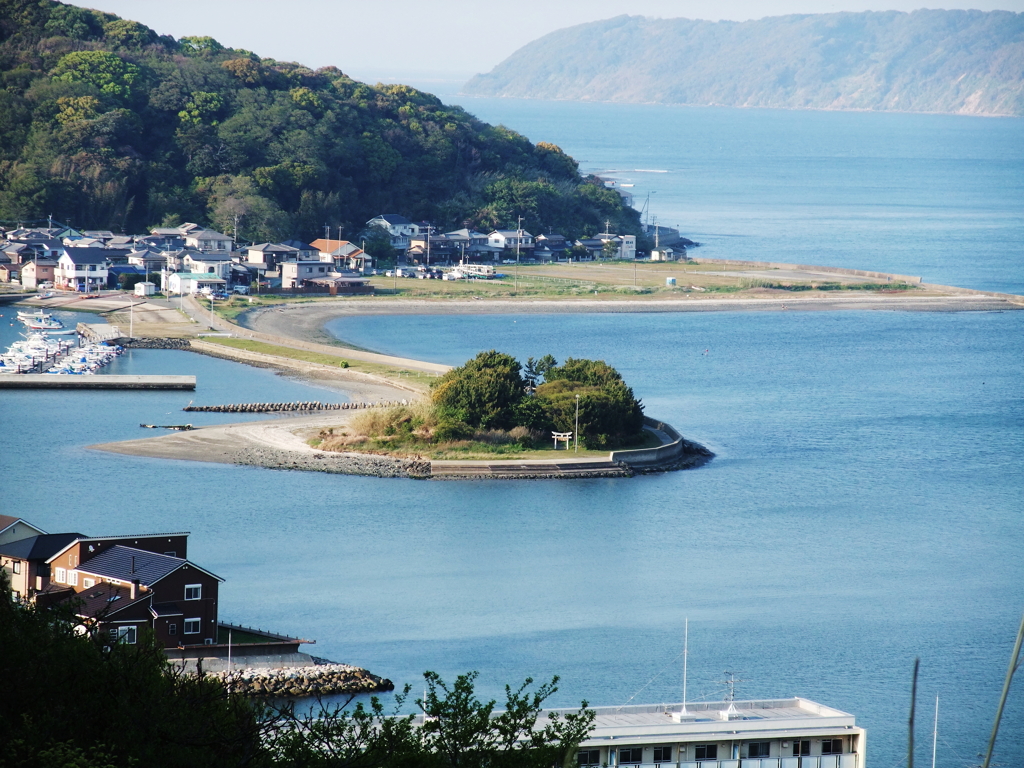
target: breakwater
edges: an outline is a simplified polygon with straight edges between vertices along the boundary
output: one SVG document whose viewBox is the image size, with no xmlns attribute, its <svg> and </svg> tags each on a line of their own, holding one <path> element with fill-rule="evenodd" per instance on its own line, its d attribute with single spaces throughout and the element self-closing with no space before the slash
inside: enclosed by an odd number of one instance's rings
<svg viewBox="0 0 1024 768">
<path fill-rule="evenodd" d="M 108 389 L 143 390 L 194 390 L 196 386 L 196 377 L 192 375 L 61 375 L 39 374 L 22 374 L 0 376 L 0 389 L 81 389 L 85 390 Z"/>
<path fill-rule="evenodd" d="M 359 410 L 373 408 L 391 407 L 410 404 L 407 400 L 396 401 L 337 403 L 325 403 L 318 401 L 305 401 L 270 403 L 227 404 L 204 406 L 186 406 L 181 410 L 189 412 L 251 413 L 296 412 L 305 412 L 335 410 Z"/>
<path fill-rule="evenodd" d="M 311 666 L 277 669 L 244 668 L 238 670 L 209 673 L 208 676 L 221 680 L 227 690 L 249 696 L 275 698 L 309 697 L 345 693 L 367 693 L 391 691 L 395 686 L 390 680 L 374 675 L 365 669 L 344 664 L 317 664 Z"/>
</svg>

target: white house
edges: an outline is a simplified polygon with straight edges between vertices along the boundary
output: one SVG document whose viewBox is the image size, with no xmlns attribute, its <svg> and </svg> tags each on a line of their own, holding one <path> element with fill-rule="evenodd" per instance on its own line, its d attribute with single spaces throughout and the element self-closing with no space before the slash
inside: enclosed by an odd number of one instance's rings
<svg viewBox="0 0 1024 768">
<path fill-rule="evenodd" d="M 409 248 L 409 238 L 421 233 L 424 229 L 405 217 L 397 214 L 382 214 L 366 222 L 367 228 L 380 227 L 386 230 L 390 234 L 392 247 L 403 249 Z"/>
<path fill-rule="evenodd" d="M 281 265 L 282 290 L 293 290 L 301 286 L 303 280 L 328 277 L 334 273 L 334 264 L 318 261 L 286 262 Z"/>
<path fill-rule="evenodd" d="M 166 276 L 166 289 L 169 293 L 180 294 L 193 294 L 211 290 L 220 290 L 226 288 L 226 280 L 207 273 L 191 273 L 181 272 L 179 273 L 171 273 Z"/>
<path fill-rule="evenodd" d="M 57 261 L 57 266 L 54 272 L 54 282 L 56 287 L 68 290 L 87 292 L 100 289 L 106 285 L 108 276 L 107 257 L 104 248 L 77 247 L 64 249 Z"/>
<path fill-rule="evenodd" d="M 618 251 L 614 258 L 620 259 L 631 260 L 635 259 L 636 255 L 636 237 L 633 235 L 617 235 L 609 233 L 597 234 L 596 238 L 601 240 L 605 244 L 612 242 L 617 246 Z"/>
<path fill-rule="evenodd" d="M 184 234 L 185 245 L 200 251 L 216 253 L 231 253 L 233 241 L 230 236 L 208 229 L 196 229 Z"/>
<path fill-rule="evenodd" d="M 533 235 L 524 230 L 494 230 L 488 236 L 488 244 L 494 247 L 498 247 L 510 251 L 515 251 L 518 247 L 521 254 L 524 253 L 531 254 L 535 246 Z"/>
<path fill-rule="evenodd" d="M 230 271 L 232 262 L 229 256 L 223 254 L 189 253 L 183 257 L 183 269 L 193 273 L 208 273 L 226 279 Z"/>
</svg>

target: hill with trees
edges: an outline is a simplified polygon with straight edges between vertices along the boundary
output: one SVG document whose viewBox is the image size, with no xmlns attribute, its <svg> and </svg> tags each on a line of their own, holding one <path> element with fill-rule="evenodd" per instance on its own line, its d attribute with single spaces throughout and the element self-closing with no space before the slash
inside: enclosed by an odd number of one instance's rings
<svg viewBox="0 0 1024 768">
<path fill-rule="evenodd" d="M 526 45 L 488 73 L 474 77 L 462 89 L 467 94 L 504 97 L 810 109 L 878 110 L 1024 116 L 1024 13 L 1000 12 L 920 10 L 909 13 L 892 11 L 781 16 L 744 22 L 665 19 L 625 16 L 559 30 Z"/>
<path fill-rule="evenodd" d="M 581 176 L 576 162 L 551 143 L 536 143 L 502 126 L 491 126 L 429 94 L 403 85 L 370 85 L 353 80 L 335 67 L 312 69 L 223 46 L 210 37 L 169 38 L 133 21 L 49 0 L 0 0 L 0 221 L 13 224 L 38 222 L 50 216 L 79 228 L 135 232 L 188 220 L 203 222 L 230 233 L 237 222 L 239 237 L 255 241 L 321 237 L 326 225 L 354 237 L 371 217 L 388 212 L 431 221 L 442 228 L 509 228 L 523 215 L 523 226 L 536 234 L 553 231 L 575 238 L 602 231 L 607 219 L 622 233 L 640 234 L 639 216 L 598 180 Z"/>
</svg>

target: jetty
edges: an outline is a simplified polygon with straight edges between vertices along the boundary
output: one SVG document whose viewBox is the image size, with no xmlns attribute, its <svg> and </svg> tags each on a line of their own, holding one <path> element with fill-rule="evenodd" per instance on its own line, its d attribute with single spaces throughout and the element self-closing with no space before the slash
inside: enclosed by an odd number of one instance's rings
<svg viewBox="0 0 1024 768">
<path fill-rule="evenodd" d="M 196 377 L 192 375 L 63 375 L 41 374 L 12 374 L 0 376 L 0 390 L 9 389 L 69 389 L 92 390 L 196 390 Z"/>
</svg>

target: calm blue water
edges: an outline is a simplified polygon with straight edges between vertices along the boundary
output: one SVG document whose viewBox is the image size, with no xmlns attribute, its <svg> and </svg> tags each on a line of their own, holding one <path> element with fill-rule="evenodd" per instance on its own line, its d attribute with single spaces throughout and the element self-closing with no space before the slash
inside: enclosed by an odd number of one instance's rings
<svg viewBox="0 0 1024 768">
<path fill-rule="evenodd" d="M 555 704 L 679 701 L 683 623 L 690 618 L 690 696 L 718 698 L 726 669 L 738 673 L 740 697 L 803 695 L 854 713 L 868 730 L 871 768 L 900 766 L 913 658 L 922 657 L 921 719 L 927 722 L 936 693 L 942 698 L 939 766 L 966 768 L 984 748 L 1024 599 L 1024 313 L 876 312 L 349 318 L 331 325 L 345 339 L 378 350 L 456 364 L 491 346 L 514 354 L 599 357 L 619 367 L 649 409 L 716 451 L 717 458 L 701 470 L 622 480 L 464 483 L 380 480 L 122 457 L 87 451 L 87 444 L 138 437 L 138 423 L 215 423 L 233 416 L 180 413 L 183 404 L 333 398 L 333 394 L 261 370 L 178 351 L 137 351 L 117 361 L 118 372 L 196 373 L 196 393 L 5 393 L 0 401 L 0 512 L 25 516 L 47 529 L 97 534 L 189 529 L 192 558 L 224 577 L 222 617 L 318 640 L 313 653 L 366 666 L 418 691 L 421 672 L 432 668 L 447 678 L 476 668 L 484 695 L 500 696 L 503 683 L 560 674 L 564 680 Z M 731 209 L 710 175 L 686 205 L 713 221 L 707 254 L 755 242 L 760 258 L 814 260 L 791 252 L 828 245 L 854 265 L 914 273 L 980 287 L 1019 286 L 1020 178 L 993 167 L 998 158 L 1020 158 L 1012 121 L 935 118 L 976 138 L 902 140 L 900 153 L 917 163 L 949 153 L 997 184 L 940 184 L 951 196 L 931 192 L 911 173 L 912 195 L 930 200 L 917 210 L 879 180 L 878 204 L 872 206 L 862 173 L 810 211 L 795 177 L 763 170 L 786 130 L 742 128 L 754 113 L 732 110 L 740 122 L 720 134 L 747 146 L 757 196 L 739 184 L 740 162 L 687 149 L 745 197 Z M 502 104 L 508 123 L 536 138 L 556 141 L 596 166 L 658 168 L 651 156 L 614 158 L 611 129 L 594 119 L 567 121 L 581 106 Z M 895 116 L 897 125 L 929 125 L 929 116 L 836 115 L 811 113 L 803 144 L 819 148 L 831 141 L 822 120 L 859 147 L 850 164 L 887 163 L 886 145 L 863 158 L 878 134 L 873 119 Z M 1017 680 L 997 755 L 1005 766 L 1024 766 L 1024 689 Z M 917 235 L 962 242 L 968 230 L 972 253 L 919 248 Z M 744 230 L 754 219 L 787 237 Z M 0 317 L 0 345 L 15 330 Z M 658 140 L 671 146 L 675 117 Z M 778 205 L 781 224 L 757 205 Z M 919 760 L 928 760 L 923 724 Z M 943 176 L 938 160 L 924 176 Z M 937 271 L 913 268 L 932 258 Z M 892 236 L 875 231 L 884 218 Z"/>
<path fill-rule="evenodd" d="M 504 124 L 536 140 L 553 141 L 580 161 L 582 169 L 630 185 L 639 210 L 650 193 L 650 215 L 705 245 L 695 253 L 702 257 L 779 261 L 849 267 L 922 276 L 929 282 L 1020 294 L 1024 287 L 1024 120 L 938 115 L 823 112 L 485 99 L 458 96 L 453 99 L 487 122 Z"/>
</svg>

